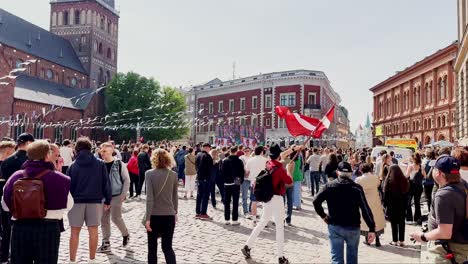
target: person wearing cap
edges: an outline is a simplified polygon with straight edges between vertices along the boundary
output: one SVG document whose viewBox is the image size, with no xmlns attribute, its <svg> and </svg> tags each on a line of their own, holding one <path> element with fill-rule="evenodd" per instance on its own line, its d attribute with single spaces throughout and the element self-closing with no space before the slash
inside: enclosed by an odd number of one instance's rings
<svg viewBox="0 0 468 264">
<path fill-rule="evenodd" d="M 201 152 L 197 154 L 196 158 L 195 163 L 197 174 L 198 187 L 197 191 L 196 204 L 196 214 L 195 218 L 205 220 L 211 220 L 212 218 L 208 216 L 207 211 L 209 197 L 210 191 L 210 181 L 213 164 L 213 159 L 209 153 L 211 150 L 211 145 L 208 143 L 204 143 L 202 146 L 203 148 Z"/>
<path fill-rule="evenodd" d="M 27 160 L 27 154 L 26 150 L 28 145 L 34 141 L 34 137 L 28 133 L 23 133 L 18 136 L 17 141 L 17 151 L 11 156 L 2 162 L 1 167 L 0 166 L 2 178 L 6 181 L 17 171 L 21 169 L 21 167 Z M 8 262 L 9 257 L 10 245 L 11 229 L 10 220 L 11 216 L 7 207 L 2 206 L 1 216 L 2 220 L 2 241 L 0 251 L 0 263 Z"/>
<path fill-rule="evenodd" d="M 460 178 L 460 161 L 453 157 L 443 155 L 437 160 L 433 170 L 433 177 L 439 188 L 433 198 L 428 225 L 430 232 L 415 232 L 410 235 L 413 240 L 420 242 L 428 242 L 427 248 L 429 261 L 433 263 L 451 263 L 446 258 L 448 253 L 441 243 L 434 243 L 438 240 L 443 240 L 452 252 L 454 259 L 456 263 L 465 263 L 468 259 L 468 241 L 466 231 L 464 226 L 468 220 L 466 218 L 468 202 L 467 196 L 468 188 L 468 183 Z"/>
<path fill-rule="evenodd" d="M 257 237 L 271 219 L 275 220 L 278 263 L 282 264 L 286 264 L 290 262 L 284 255 L 284 224 L 285 214 L 283 196 L 286 191 L 286 185 L 290 185 L 293 183 L 292 178 L 288 176 L 280 161 L 280 155 L 282 151 L 278 144 L 274 144 L 269 149 L 270 155 L 269 153 L 270 159 L 266 165 L 267 170 L 273 171 L 272 176 L 273 191 L 274 195 L 271 200 L 263 204 L 263 210 L 260 222 L 252 232 L 245 245 L 241 250 L 244 255 L 247 259 L 251 259 L 251 249 Z"/>
<path fill-rule="evenodd" d="M 338 178 L 326 184 L 323 188 L 317 195 L 313 203 L 315 210 L 328 225 L 330 244 L 331 242 L 331 257 L 332 263 L 344 263 L 344 244 L 346 241 L 346 255 L 347 263 L 358 263 L 358 250 L 360 235 L 360 224 L 361 214 L 368 227 L 369 231 L 367 239 L 367 243 L 372 243 L 375 238 L 375 224 L 372 212 L 368 204 L 361 186 L 352 181 L 352 169 L 350 164 L 346 162 L 339 162 L 337 172 Z M 323 209 L 322 204 L 325 200 L 328 205 L 328 215 Z"/>
</svg>

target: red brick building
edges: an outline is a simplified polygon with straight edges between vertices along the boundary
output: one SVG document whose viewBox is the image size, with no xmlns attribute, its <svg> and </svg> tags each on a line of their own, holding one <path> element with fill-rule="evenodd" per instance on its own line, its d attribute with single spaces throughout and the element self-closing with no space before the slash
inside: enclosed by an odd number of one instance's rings
<svg viewBox="0 0 468 264">
<path fill-rule="evenodd" d="M 369 90 L 373 92 L 374 104 L 374 129 L 383 131 L 383 136 L 374 137 L 374 144 L 382 144 L 386 137 L 397 138 L 413 138 L 421 145 L 440 140 L 454 141 L 456 136 L 455 132 L 456 96 L 455 90 L 456 88 L 453 67 L 459 43 L 453 43 L 378 84 Z"/>
<path fill-rule="evenodd" d="M 293 111 L 320 118 L 325 114 L 332 105 L 340 103 L 340 98 L 332 88 L 327 77 L 323 72 L 306 70 L 295 70 L 257 75 L 225 82 L 215 79 L 204 85 L 193 87 L 187 95 L 190 108 L 193 112 L 196 123 L 192 130 L 191 140 L 198 142 L 202 141 L 213 143 L 216 136 L 216 130 L 217 126 L 234 125 L 243 125 L 266 128 L 266 139 L 276 139 L 282 137 L 288 137 L 289 133 L 284 123 L 274 112 L 275 106 L 282 105 L 287 106 Z M 336 123 L 332 123 L 331 134 L 336 130 Z M 348 122 L 343 120 L 349 126 Z"/>
<path fill-rule="evenodd" d="M 118 26 L 119 14 L 115 9 L 113 0 L 51 0 L 50 32 L 35 25 L 0 8 L 0 78 L 9 75 L 12 70 L 24 69 L 13 74 L 17 78 L 4 78 L 0 80 L 0 137 L 7 136 L 15 138 L 18 134 L 26 131 L 38 138 L 47 138 L 59 141 L 65 138 L 75 138 L 80 134 L 96 137 L 99 133 L 95 130 L 82 129 L 80 125 L 57 125 L 66 121 L 75 120 L 79 123 L 104 113 L 103 93 L 95 90 L 105 85 L 117 71 Z"/>
</svg>

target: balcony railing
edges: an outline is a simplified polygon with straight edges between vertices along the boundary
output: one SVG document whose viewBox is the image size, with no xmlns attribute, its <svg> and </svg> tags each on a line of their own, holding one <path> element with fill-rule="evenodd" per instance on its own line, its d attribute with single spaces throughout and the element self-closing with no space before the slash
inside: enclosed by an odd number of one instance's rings
<svg viewBox="0 0 468 264">
<path fill-rule="evenodd" d="M 321 109 L 321 105 L 319 104 L 304 104 L 304 108 L 307 109 L 312 109 L 319 110 Z"/>
</svg>

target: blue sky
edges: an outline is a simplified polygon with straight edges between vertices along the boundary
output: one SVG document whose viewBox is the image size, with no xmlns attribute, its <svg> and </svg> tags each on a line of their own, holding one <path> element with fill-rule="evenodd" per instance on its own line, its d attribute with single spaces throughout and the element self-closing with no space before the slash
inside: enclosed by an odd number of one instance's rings
<svg viewBox="0 0 468 264">
<path fill-rule="evenodd" d="M 352 129 L 365 122 L 366 114 L 372 112 L 372 95 L 368 89 L 383 80 L 453 42 L 457 37 L 457 5 L 455 0 L 277 0 L 235 0 L 230 1 L 208 0 L 115 0 L 121 13 L 119 43 L 119 71 L 132 71 L 157 79 L 162 85 L 185 86 L 202 84 L 216 77 L 225 80 L 232 78 L 232 64 L 236 61 L 236 77 L 244 77 L 260 73 L 299 69 L 321 70 L 326 73 L 334 88 L 341 96 L 343 105 L 349 109 Z M 45 28 L 49 27 L 49 0 L 2 0 L 0 7 Z"/>
</svg>

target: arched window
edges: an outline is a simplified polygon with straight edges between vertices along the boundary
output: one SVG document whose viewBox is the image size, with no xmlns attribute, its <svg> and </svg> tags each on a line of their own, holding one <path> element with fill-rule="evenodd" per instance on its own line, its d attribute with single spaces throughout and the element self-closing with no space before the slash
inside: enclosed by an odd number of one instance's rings
<svg viewBox="0 0 468 264">
<path fill-rule="evenodd" d="M 104 53 L 103 52 L 103 47 L 102 43 L 99 43 L 98 48 L 99 55 L 100 54 Z"/>
<path fill-rule="evenodd" d="M 24 68 L 23 67 L 21 64 L 24 62 L 20 59 L 17 59 L 15 63 L 15 67 L 16 69 L 20 68 Z"/>
<path fill-rule="evenodd" d="M 107 81 L 106 79 L 106 85 L 110 82 L 111 78 L 111 74 L 110 71 L 107 71 L 106 73 L 106 77 Z"/>
<path fill-rule="evenodd" d="M 65 25 L 69 25 L 69 12 L 67 11 L 65 11 L 63 15 L 63 24 Z"/>
<path fill-rule="evenodd" d="M 105 26 L 105 20 L 103 15 L 100 20 L 100 28 L 104 30 Z"/>
<path fill-rule="evenodd" d="M 74 23 L 75 25 L 79 25 L 81 24 L 80 17 L 80 12 L 81 11 L 77 10 L 75 12 L 74 20 L 75 19 Z"/>
<path fill-rule="evenodd" d="M 104 81 L 104 72 L 102 68 L 99 68 L 98 81 L 100 86 L 101 85 L 102 85 Z"/>
<path fill-rule="evenodd" d="M 54 76 L 54 74 L 52 70 L 50 69 L 48 69 L 46 75 L 47 79 L 52 79 Z"/>
<path fill-rule="evenodd" d="M 445 99 L 446 95 L 445 90 L 445 86 L 444 81 L 441 77 L 439 80 L 439 90 L 440 98 L 441 100 Z"/>
<path fill-rule="evenodd" d="M 97 52 L 98 48 L 98 44 L 96 40 L 94 40 L 93 45 L 93 51 L 96 52 Z"/>
<path fill-rule="evenodd" d="M 112 25 L 110 21 L 108 21 L 107 26 L 107 31 L 110 35 L 111 33 L 111 31 Z"/>
<path fill-rule="evenodd" d="M 109 58 L 110 60 L 111 56 L 111 48 L 108 48 L 107 51 L 107 58 Z"/>
<path fill-rule="evenodd" d="M 446 117 L 444 114 L 442 117 L 442 127 L 445 127 L 446 125 Z"/>
</svg>

